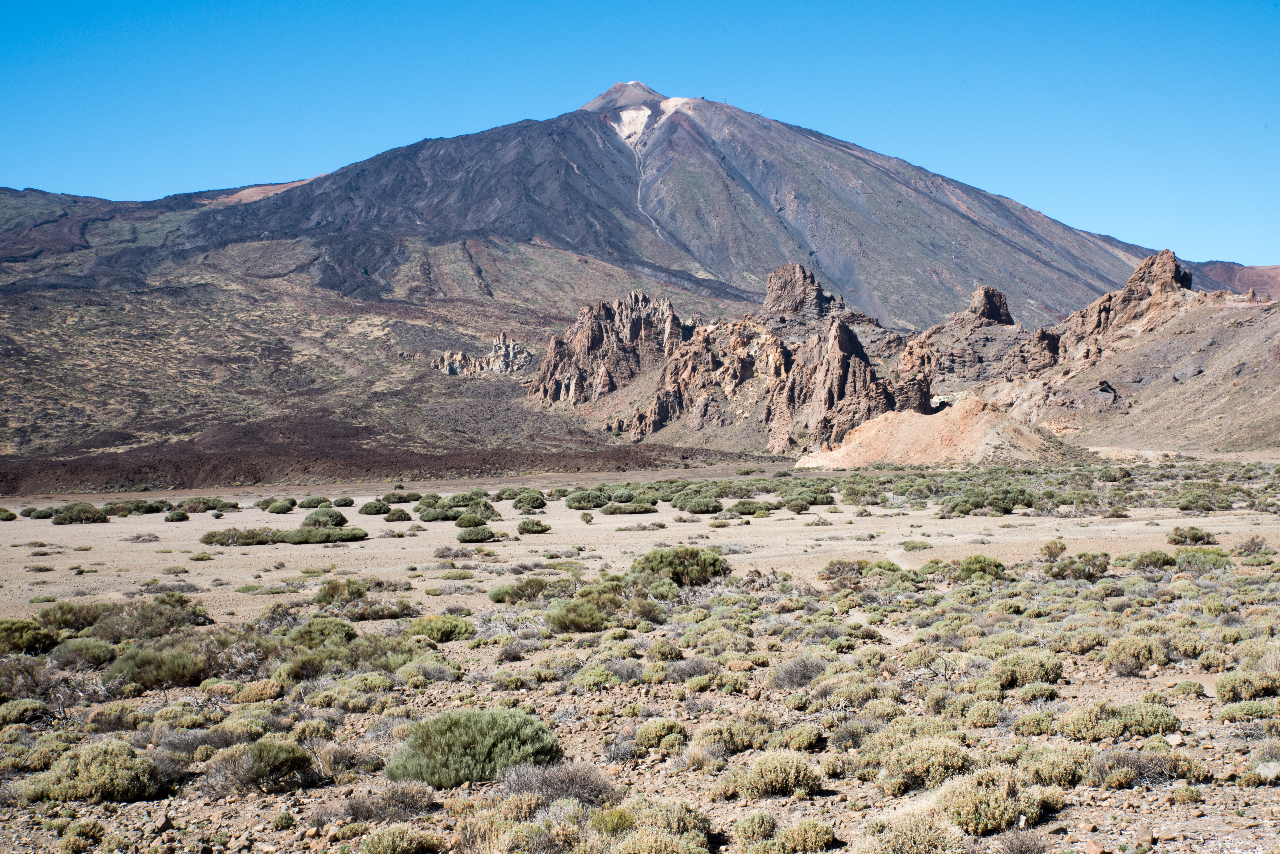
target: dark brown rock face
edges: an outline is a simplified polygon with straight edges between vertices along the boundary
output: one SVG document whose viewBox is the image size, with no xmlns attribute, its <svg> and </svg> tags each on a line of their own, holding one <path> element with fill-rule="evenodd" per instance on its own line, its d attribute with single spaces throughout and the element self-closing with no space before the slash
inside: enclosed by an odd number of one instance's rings
<svg viewBox="0 0 1280 854">
<path fill-rule="evenodd" d="M 984 319 L 1003 325 L 1013 325 L 1014 321 L 1009 311 L 1005 295 L 1001 292 L 987 286 L 982 286 L 972 293 L 968 312 Z"/>
<path fill-rule="evenodd" d="M 861 422 L 898 408 L 929 412 L 929 379 L 918 374 L 897 385 L 880 378 L 855 327 L 866 330 L 879 358 L 901 338 L 864 315 L 845 311 L 843 302 L 824 294 L 810 271 L 796 264 L 776 269 L 769 277 L 769 296 L 759 316 L 689 328 L 682 327 L 666 303 L 655 306 L 636 293 L 626 301 L 584 309 L 563 340 L 553 339 L 531 394 L 546 404 L 562 400 L 599 411 L 610 429 L 627 429 L 635 442 L 678 423 L 684 429 L 751 426 L 758 443 L 776 453 L 832 445 Z M 628 387 L 623 413 L 609 407 L 608 394 L 621 390 L 653 367 L 659 369 L 649 393 Z"/>
<path fill-rule="evenodd" d="M 823 291 L 810 270 L 798 264 L 789 264 L 776 269 L 768 276 L 763 311 L 764 315 L 796 315 L 803 320 L 816 321 L 826 315 L 833 307 L 837 310 L 844 310 L 843 301 L 833 297 Z"/>
</svg>

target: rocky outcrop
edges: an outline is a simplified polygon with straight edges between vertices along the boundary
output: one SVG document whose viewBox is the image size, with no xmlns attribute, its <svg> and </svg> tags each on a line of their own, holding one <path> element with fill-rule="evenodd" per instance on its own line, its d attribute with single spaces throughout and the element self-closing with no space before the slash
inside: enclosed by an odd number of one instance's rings
<svg viewBox="0 0 1280 854">
<path fill-rule="evenodd" d="M 1141 328 L 1157 324 L 1177 311 L 1178 306 L 1191 297 L 1191 274 L 1182 268 L 1171 250 L 1163 250 L 1158 255 L 1148 257 L 1135 270 L 1123 289 L 1103 295 L 1084 309 L 1072 315 L 1052 330 L 1060 338 L 1064 359 L 1087 362 L 1096 361 L 1114 342 L 1137 333 Z"/>
<path fill-rule="evenodd" d="M 563 340 L 553 339 L 531 394 L 545 404 L 566 401 L 601 419 L 608 430 L 627 431 L 636 442 L 676 424 L 688 430 L 750 425 L 758 443 L 776 453 L 829 446 L 858 424 L 899 407 L 926 413 L 930 398 L 927 379 L 918 375 L 896 385 L 881 378 L 860 336 L 860 330 L 883 356 L 904 340 L 867 316 L 846 310 L 842 301 L 824 293 L 810 270 L 792 264 L 771 273 L 764 308 L 757 316 L 685 328 L 666 304 L 653 305 L 641 294 L 632 294 L 627 301 L 584 309 Z M 653 379 L 639 379 L 652 368 Z"/>
<path fill-rule="evenodd" d="M 843 310 L 845 303 L 822 290 L 812 272 L 799 264 L 789 264 L 778 268 L 769 274 L 763 310 L 764 315 L 787 317 L 793 315 L 802 320 L 817 321 L 829 313 L 833 306 L 838 310 Z"/>
<path fill-rule="evenodd" d="M 563 337 L 552 337 L 530 394 L 544 405 L 564 401 L 574 405 L 596 400 L 626 384 L 642 373 L 661 366 L 692 330 L 681 323 L 667 299 L 656 303 L 643 292 L 632 292 L 624 299 L 581 308 L 577 319 Z"/>
<path fill-rule="evenodd" d="M 512 374 L 520 372 L 529 367 L 533 361 L 533 354 L 522 344 L 508 340 L 505 333 L 501 333 L 498 339 L 492 342 L 490 353 L 477 358 L 462 352 L 445 352 L 431 362 L 431 367 L 446 375 L 469 376 L 478 376 L 486 373 L 503 374 Z"/>
<path fill-rule="evenodd" d="M 950 316 L 945 323 L 931 328 L 907 344 L 897 362 L 895 370 L 899 377 L 923 376 L 930 386 L 951 393 L 965 387 L 1006 377 L 1041 371 L 1056 364 L 1059 348 L 1058 335 L 1042 329 L 1029 332 L 1010 315 L 1004 293 L 983 285 L 973 292 L 968 309 Z"/>
<path fill-rule="evenodd" d="M 1009 311 L 1005 294 L 988 286 L 982 286 L 973 292 L 967 312 L 983 320 L 1003 325 L 1014 325 L 1014 321 Z"/>
</svg>

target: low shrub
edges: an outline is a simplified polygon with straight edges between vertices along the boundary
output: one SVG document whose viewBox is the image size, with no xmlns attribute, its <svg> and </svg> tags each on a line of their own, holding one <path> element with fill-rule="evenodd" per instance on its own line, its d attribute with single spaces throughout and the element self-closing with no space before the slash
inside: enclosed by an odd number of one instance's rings
<svg viewBox="0 0 1280 854">
<path fill-rule="evenodd" d="M 1055 683 L 1062 677 L 1063 666 L 1058 657 L 1047 651 L 1020 651 L 1001 657 L 993 663 L 989 676 L 1004 689 L 1020 687 L 1036 683 Z"/>
<path fill-rule="evenodd" d="M 357 512 L 361 515 L 374 515 L 381 516 L 390 512 L 391 508 L 387 503 L 377 500 L 367 502 L 360 507 Z"/>
<path fill-rule="evenodd" d="M 491 541 L 495 536 L 492 530 L 486 526 L 482 526 L 476 527 L 469 527 L 462 530 L 457 534 L 456 538 L 459 542 L 466 543 L 477 543 Z"/>
<path fill-rule="evenodd" d="M 617 504 L 611 503 L 600 508 L 600 512 L 605 515 L 630 515 L 656 513 L 658 509 L 652 505 L 641 503 L 635 503 Z"/>
<path fill-rule="evenodd" d="M 979 770 L 971 775 L 952 780 L 939 792 L 938 805 L 943 813 L 967 833 L 978 835 L 1004 830 L 1018 823 L 1020 816 L 1025 815 L 1029 823 L 1036 823 L 1044 813 L 1061 809 L 1064 801 L 1061 789 L 1024 784 L 1013 769 L 998 766 Z"/>
<path fill-rule="evenodd" d="M 807 796 L 821 789 L 821 777 L 803 754 L 790 752 L 765 753 L 742 777 L 737 787 L 746 797 L 757 798 L 785 795 L 800 795 Z"/>
<path fill-rule="evenodd" d="M 311 769 L 313 761 L 310 753 L 303 747 L 291 741 L 265 738 L 248 744 L 235 745 L 218 752 L 210 761 L 206 774 L 216 783 L 221 783 L 223 788 L 231 787 L 243 790 L 255 789 L 265 792 L 278 792 L 296 788 L 303 782 L 303 775 Z"/>
<path fill-rule="evenodd" d="M 470 637 L 476 633 L 475 627 L 469 620 L 453 615 L 444 614 L 426 617 L 414 620 L 405 632 L 410 636 L 423 635 L 438 643 L 445 643 Z"/>
<path fill-rule="evenodd" d="M 877 783 L 888 795 L 897 796 L 914 789 L 933 788 L 954 776 L 965 773 L 973 767 L 973 760 L 969 753 L 954 740 L 949 738 L 921 738 L 907 743 L 891 751 L 883 760 Z"/>
<path fill-rule="evenodd" d="M 728 575 L 730 568 L 718 549 L 702 549 L 684 546 L 679 546 L 673 549 L 655 549 L 634 562 L 628 576 L 635 578 L 667 578 L 679 586 L 694 586 L 706 584 L 715 578 Z"/>
<path fill-rule="evenodd" d="M 934 812 L 908 812 L 897 816 L 884 823 L 883 828 L 868 847 L 870 854 L 964 854 L 970 850 L 968 845 L 954 836 L 940 822 Z"/>
<path fill-rule="evenodd" d="M 287 501 L 277 501 L 266 507 L 266 512 L 274 514 L 286 514 L 292 512 L 295 505 Z"/>
<path fill-rule="evenodd" d="M 386 774 L 392 780 L 421 780 L 439 788 L 453 788 L 464 782 L 493 780 L 507 768 L 523 763 L 546 765 L 561 760 L 562 750 L 554 735 L 542 722 L 519 711 L 506 709 L 489 710 L 459 709 L 443 713 L 414 726 L 404 746 L 387 765 Z"/>
<path fill-rule="evenodd" d="M 1213 545 L 1217 542 L 1213 534 L 1204 531 L 1195 526 L 1186 528 L 1176 527 L 1167 537 L 1167 541 L 1172 545 L 1186 546 Z"/>
<path fill-rule="evenodd" d="M 591 510 L 603 507 L 610 502 L 609 497 L 602 493 L 594 491 L 580 491 L 569 494 L 565 499 L 565 506 L 573 510 Z"/>
<path fill-rule="evenodd" d="M 504 789 L 513 794 L 534 794 L 544 803 L 548 804 L 571 797 L 584 804 L 597 807 L 610 803 L 618 797 L 619 791 L 599 769 L 591 763 L 578 761 L 543 765 L 524 763 L 508 767 L 503 774 Z"/>
<path fill-rule="evenodd" d="M 1089 785 L 1109 789 L 1125 789 L 1144 784 L 1154 786 L 1180 779 L 1185 779 L 1193 783 L 1211 779 L 1211 773 L 1203 763 L 1180 753 L 1116 749 L 1102 752 L 1089 762 L 1087 778 Z"/>
<path fill-rule="evenodd" d="M 349 520 L 339 511 L 331 507 L 323 507 L 314 510 L 305 517 L 301 527 L 308 528 L 340 528 L 346 525 Z"/>
<path fill-rule="evenodd" d="M 57 645 L 57 638 L 33 621 L 17 619 L 0 619 L 0 654 L 19 653 L 33 655 L 45 653 Z"/>
<path fill-rule="evenodd" d="M 383 517 L 383 521 L 391 523 L 412 521 L 412 517 L 404 508 L 395 507 Z"/>
<path fill-rule="evenodd" d="M 48 716 L 49 708 L 47 704 L 40 700 L 27 698 L 28 699 L 15 699 L 0 705 L 0 726 L 30 723 Z"/>
<path fill-rule="evenodd" d="M 350 497 L 344 496 L 333 500 L 332 504 L 335 507 L 350 507 L 354 506 L 354 500 Z"/>
<path fill-rule="evenodd" d="M 552 527 L 536 519 L 524 519 L 519 522 L 517 530 L 519 534 L 524 535 L 541 534 L 549 532 Z"/>
<path fill-rule="evenodd" d="M 445 842 L 438 837 L 426 833 L 407 825 L 395 825 L 378 829 L 367 835 L 361 840 L 361 851 L 365 854 L 438 854 L 446 849 Z"/>
<path fill-rule="evenodd" d="M 566 601 L 562 600 L 554 603 L 547 611 L 544 618 L 547 626 L 554 631 L 579 633 L 601 631 L 605 623 L 605 617 L 592 602 L 580 599 Z"/>
<path fill-rule="evenodd" d="M 644 748 L 659 748 L 669 751 L 679 750 L 687 741 L 688 733 L 685 727 L 677 721 L 660 718 L 649 720 L 636 729 L 635 741 L 638 746 Z"/>
<path fill-rule="evenodd" d="M 1249 672 L 1232 672 L 1221 677 L 1215 684 L 1215 696 L 1221 703 L 1232 703 L 1244 700 L 1252 700 L 1259 697 L 1275 696 L 1280 693 L 1280 675 Z"/>
<path fill-rule="evenodd" d="M 182 522 L 189 521 L 189 515 L 184 511 L 180 509 L 175 509 L 167 514 L 164 518 L 164 522 Z"/>
<path fill-rule="evenodd" d="M 801 852 L 820 852 L 832 847 L 836 841 L 834 827 L 811 819 L 802 819 L 795 824 L 779 832 L 776 838 L 783 850 L 789 854 L 801 854 Z"/>
<path fill-rule="evenodd" d="M 58 509 L 52 520 L 54 525 L 108 523 L 110 517 L 104 510 L 100 509 L 91 504 L 81 502 L 70 504 Z"/>
<path fill-rule="evenodd" d="M 56 761 L 49 771 L 28 778 L 21 791 L 27 801 L 52 800 L 56 801 L 127 802 L 152 799 L 160 793 L 163 787 L 154 762 L 123 741 L 108 739 L 72 749 Z"/>
<path fill-rule="evenodd" d="M 470 513 L 465 513 L 457 518 L 454 523 L 457 528 L 474 528 L 484 526 L 486 520 L 478 515 Z"/>
</svg>

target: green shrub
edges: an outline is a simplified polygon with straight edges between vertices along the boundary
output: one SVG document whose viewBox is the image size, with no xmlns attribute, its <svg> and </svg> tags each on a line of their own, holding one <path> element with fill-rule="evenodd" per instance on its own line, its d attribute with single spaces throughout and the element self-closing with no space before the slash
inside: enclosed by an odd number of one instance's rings
<svg viewBox="0 0 1280 854">
<path fill-rule="evenodd" d="M 962 561 L 952 561 L 948 574 L 956 580 L 966 581 L 979 573 L 993 579 L 1004 579 L 1005 566 L 999 561 L 981 554 L 965 557 Z"/>
<path fill-rule="evenodd" d="M 288 638 L 301 648 L 316 649 L 326 646 L 344 646 L 357 637 L 358 633 L 353 625 L 345 621 L 331 617 L 315 617 L 292 629 Z"/>
<path fill-rule="evenodd" d="M 831 847 L 837 842 L 833 826 L 810 819 L 801 820 L 777 834 L 777 840 L 787 854 L 801 854 L 801 852 L 821 852 Z"/>
<path fill-rule="evenodd" d="M 635 742 L 639 747 L 648 748 L 662 748 L 668 750 L 676 749 L 683 746 L 687 739 L 688 733 L 685 727 L 677 721 L 659 718 L 649 720 L 636 729 Z"/>
<path fill-rule="evenodd" d="M 48 716 L 50 710 L 45 702 L 35 699 L 15 699 L 0 705 L 0 726 L 29 723 Z"/>
<path fill-rule="evenodd" d="M 147 689 L 159 687 L 174 687 L 198 685 L 204 678 L 205 661 L 198 653 L 194 643 L 179 638 L 171 641 L 153 641 L 146 644 L 135 644 L 121 652 L 105 673 L 104 681 L 110 682 L 118 680 L 125 684 L 135 684 Z"/>
<path fill-rule="evenodd" d="M 201 536 L 200 543 L 207 545 L 232 546 L 244 546 L 267 545 L 275 542 L 275 531 L 267 528 L 249 529 L 230 528 L 220 531 L 209 531 Z"/>
<path fill-rule="evenodd" d="M 719 513 L 723 511 L 723 505 L 717 500 L 710 497 L 699 496 L 688 499 L 682 502 L 678 505 L 674 505 L 685 512 L 693 514 L 708 514 Z"/>
<path fill-rule="evenodd" d="M 635 578 L 649 577 L 653 579 L 665 578 L 682 587 L 702 585 L 729 573 L 730 568 L 718 550 L 679 546 L 674 549 L 655 549 L 633 563 L 629 576 Z"/>
<path fill-rule="evenodd" d="M 394 825 L 389 827 L 378 829 L 364 837 L 361 843 L 361 851 L 365 854 L 437 854 L 447 849 L 443 840 L 406 825 Z"/>
<path fill-rule="evenodd" d="M 115 658 L 115 651 L 113 646 L 97 638 L 83 637 L 81 638 L 72 638 L 55 647 L 50 655 L 63 669 L 78 670 L 90 670 L 99 668 L 108 664 Z"/>
<path fill-rule="evenodd" d="M 470 637 L 476 633 L 475 626 L 467 620 L 453 615 L 433 615 L 433 616 L 417 619 L 412 622 L 407 631 L 408 636 L 423 635 L 438 643 L 445 643 Z"/>
<path fill-rule="evenodd" d="M 471 513 L 466 513 L 457 518 L 454 524 L 459 528 L 473 528 L 480 527 L 485 525 L 485 520 L 479 516 Z"/>
<path fill-rule="evenodd" d="M 361 506 L 357 512 L 361 515 L 376 515 L 381 516 L 390 512 L 390 506 L 384 502 L 375 500 L 367 502 Z"/>
<path fill-rule="evenodd" d="M 295 505 L 287 501 L 278 501 L 273 503 L 266 508 L 266 512 L 274 514 L 285 514 L 289 513 L 293 510 Z"/>
<path fill-rule="evenodd" d="M 526 535 L 547 533 L 551 530 L 550 526 L 536 519 L 525 519 L 520 521 L 517 529 L 519 534 Z"/>
<path fill-rule="evenodd" d="M 20 653 L 34 655 L 45 653 L 57 645 L 57 638 L 33 621 L 16 619 L 0 619 L 0 654 Z"/>
<path fill-rule="evenodd" d="M 294 545 L 319 544 L 365 540 L 369 536 L 365 530 L 358 528 L 302 528 L 291 531 L 272 531 L 272 538 L 274 542 Z"/>
<path fill-rule="evenodd" d="M 558 601 L 549 608 L 545 616 L 546 625 L 554 631 L 563 632 L 594 632 L 603 629 L 605 621 L 604 616 L 592 602 L 580 599 L 564 601 Z"/>
<path fill-rule="evenodd" d="M 1001 657 L 993 663 L 989 677 L 1003 688 L 1021 687 L 1035 683 L 1055 683 L 1061 678 L 1063 670 L 1062 662 L 1052 653 L 1045 651 L 1020 651 Z"/>
<path fill-rule="evenodd" d="M 514 509 L 524 512 L 545 508 L 547 503 L 541 493 L 535 490 L 527 490 L 521 492 L 514 500 L 512 505 Z"/>
<path fill-rule="evenodd" d="M 64 801 L 82 800 L 97 803 L 104 801 L 127 802 L 152 799 L 158 795 L 163 787 L 154 763 L 125 742 L 113 739 L 96 742 L 72 749 L 56 761 L 49 771 L 28 778 L 22 794 L 29 801 L 49 800 Z"/>
<path fill-rule="evenodd" d="M 18 518 L 16 514 L 6 508 L 0 508 L 0 522 L 9 522 L 14 521 Z"/>
<path fill-rule="evenodd" d="M 609 503 L 609 497 L 600 492 L 590 491 L 581 491 L 572 493 L 565 498 L 566 507 L 573 510 L 593 510 L 604 506 Z"/>
<path fill-rule="evenodd" d="M 1064 802 L 1061 791 L 1055 787 L 1028 786 L 1023 783 L 1012 769 L 997 766 L 980 770 L 971 775 L 950 781 L 939 794 L 938 804 L 943 813 L 965 831 L 976 836 L 1007 829 L 1018 822 L 1020 816 L 1025 815 L 1029 823 L 1035 824 L 1044 813 L 1060 810 Z"/>
<path fill-rule="evenodd" d="M 1257 700 L 1248 700 L 1226 705 L 1214 715 L 1216 720 L 1227 722 L 1237 722 L 1271 718 L 1277 716 L 1277 708 L 1275 703 Z"/>
<path fill-rule="evenodd" d="M 1176 565 L 1175 558 L 1160 550 L 1152 550 L 1140 554 L 1129 564 L 1129 569 L 1135 572 L 1140 572 L 1144 570 L 1159 569 Z"/>
<path fill-rule="evenodd" d="M 773 816 L 767 813 L 754 813 L 735 822 L 733 826 L 733 838 L 744 848 L 749 843 L 764 841 L 773 837 L 777 827 L 777 823 Z"/>
<path fill-rule="evenodd" d="M 974 704 L 966 713 L 966 721 L 969 726 L 977 728 L 991 728 L 997 725 L 1004 707 L 1001 703 L 985 699 Z"/>
<path fill-rule="evenodd" d="M 758 759 L 742 777 L 738 787 L 746 797 L 757 798 L 782 795 L 802 795 L 807 796 L 820 789 L 822 784 L 821 777 L 812 767 L 803 754 L 788 752 L 771 752 Z"/>
<path fill-rule="evenodd" d="M 934 813 L 930 812 L 908 812 L 900 814 L 884 823 L 883 830 L 874 838 L 867 854 L 964 854 L 970 850 L 969 846 L 955 837 L 942 825 L 938 822 Z"/>
<path fill-rule="evenodd" d="M 381 500 L 385 503 L 392 505 L 417 502 L 422 499 L 422 495 L 415 492 L 410 492 L 406 493 L 396 491 L 383 496 Z"/>
<path fill-rule="evenodd" d="M 350 507 L 354 506 L 354 501 L 351 497 L 343 496 L 332 501 L 334 507 Z"/>
<path fill-rule="evenodd" d="M 1252 700 L 1259 697 L 1275 696 L 1280 693 L 1280 675 L 1248 672 L 1233 672 L 1224 675 L 1215 683 L 1215 695 L 1219 702 L 1230 703 L 1245 700 Z"/>
<path fill-rule="evenodd" d="M 313 510 L 318 508 L 331 506 L 332 502 L 328 499 L 320 496 L 309 496 L 300 501 L 297 506 L 303 509 Z"/>
<path fill-rule="evenodd" d="M 164 522 L 184 522 L 189 520 L 189 515 L 184 511 L 180 509 L 175 509 L 167 514 L 164 518 Z"/>
<path fill-rule="evenodd" d="M 612 503 L 600 508 L 600 512 L 605 515 L 630 515 L 656 513 L 658 508 L 648 504 L 636 503 L 616 504 Z"/>
<path fill-rule="evenodd" d="M 449 508 L 445 509 L 437 508 L 429 508 L 423 510 L 419 516 L 420 521 L 427 522 L 450 521 L 455 521 L 466 513 L 462 508 Z"/>
<path fill-rule="evenodd" d="M 389 523 L 400 522 L 405 522 L 412 521 L 412 517 L 404 508 L 395 507 L 383 517 L 384 521 Z"/>
<path fill-rule="evenodd" d="M 58 509 L 52 521 L 55 525 L 78 524 L 107 523 L 110 517 L 105 511 L 87 503 L 80 502 L 70 504 Z"/>
<path fill-rule="evenodd" d="M 559 761 L 563 753 L 554 735 L 542 722 L 519 711 L 506 709 L 488 710 L 459 709 L 446 712 L 417 724 L 411 731 L 405 745 L 387 765 L 386 774 L 392 780 L 419 779 L 439 788 L 453 788 L 467 781 L 493 780 L 507 767 L 523 763 L 543 765 Z"/>
<path fill-rule="evenodd" d="M 476 543 L 485 542 L 494 539 L 494 533 L 487 526 L 483 526 L 465 528 L 458 533 L 456 538 L 459 542 L 466 543 Z"/>
<path fill-rule="evenodd" d="M 340 528 L 346 525 L 348 520 L 341 512 L 331 507 L 324 507 L 314 510 L 306 516 L 301 526 L 305 528 Z"/>
<path fill-rule="evenodd" d="M 536 577 L 530 577 L 523 580 L 514 585 L 500 585 L 491 589 L 487 595 L 491 601 L 509 604 L 537 599 L 548 586 L 548 582 L 544 579 Z"/>
<path fill-rule="evenodd" d="M 914 740 L 895 748 L 883 759 L 877 783 L 884 791 L 894 797 L 914 789 L 935 787 L 955 775 L 964 773 L 973 767 L 973 759 L 967 751 L 951 738 L 926 737 Z"/>
</svg>

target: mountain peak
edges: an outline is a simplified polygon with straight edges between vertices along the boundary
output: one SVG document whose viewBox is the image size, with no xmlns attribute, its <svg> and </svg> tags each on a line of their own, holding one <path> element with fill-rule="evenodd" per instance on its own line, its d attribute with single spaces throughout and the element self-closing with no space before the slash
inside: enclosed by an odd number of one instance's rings
<svg viewBox="0 0 1280 854">
<path fill-rule="evenodd" d="M 639 81 L 620 82 L 613 85 L 606 91 L 579 109 L 594 112 L 606 112 L 627 107 L 652 104 L 667 100 L 666 96 L 659 93 Z"/>
</svg>

